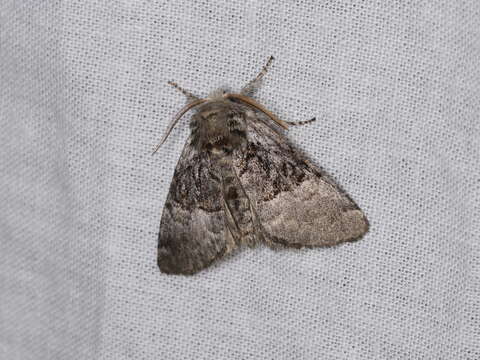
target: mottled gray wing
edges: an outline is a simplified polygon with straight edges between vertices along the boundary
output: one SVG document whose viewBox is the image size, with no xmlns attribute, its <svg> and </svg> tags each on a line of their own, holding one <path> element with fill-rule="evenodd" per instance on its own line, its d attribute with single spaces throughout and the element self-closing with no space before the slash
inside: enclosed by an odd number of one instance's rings
<svg viewBox="0 0 480 360">
<path fill-rule="evenodd" d="M 225 225 L 221 179 L 218 176 L 215 162 L 210 161 L 207 152 L 199 153 L 188 140 L 185 146 L 175 171 L 163 212 L 160 226 L 158 248 L 158 264 L 162 272 L 178 274 L 192 274 L 208 266 L 216 259 L 226 254 L 235 246 L 232 236 Z"/>
<path fill-rule="evenodd" d="M 293 148 L 285 137 L 258 118 L 252 118 L 247 121 L 248 127 L 246 149 L 236 151 L 233 155 L 233 163 L 243 187 L 250 200 L 254 213 L 262 227 L 266 242 L 271 245 L 275 243 L 293 247 L 314 246 L 327 246 L 346 241 L 350 241 L 360 238 L 368 229 L 368 222 L 360 209 L 343 191 Z"/>
</svg>

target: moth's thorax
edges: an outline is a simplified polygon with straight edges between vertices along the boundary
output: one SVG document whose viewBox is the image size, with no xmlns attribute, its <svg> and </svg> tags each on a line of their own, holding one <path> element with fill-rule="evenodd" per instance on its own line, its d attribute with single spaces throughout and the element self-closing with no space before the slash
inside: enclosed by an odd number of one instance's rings
<svg viewBox="0 0 480 360">
<path fill-rule="evenodd" d="M 246 130 L 245 111 L 240 105 L 236 104 L 229 100 L 210 101 L 199 108 L 197 113 L 193 115 L 191 120 L 192 144 L 197 147 L 200 151 L 207 151 L 217 155 L 228 154 L 246 142 Z"/>
</svg>

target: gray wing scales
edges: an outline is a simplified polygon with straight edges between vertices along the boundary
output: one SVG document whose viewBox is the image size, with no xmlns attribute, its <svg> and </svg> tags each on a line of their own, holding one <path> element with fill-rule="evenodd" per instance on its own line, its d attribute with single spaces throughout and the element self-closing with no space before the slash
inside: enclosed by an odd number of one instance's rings
<svg viewBox="0 0 480 360">
<path fill-rule="evenodd" d="M 208 266 L 215 260 L 225 255 L 235 247 L 235 243 L 229 229 L 225 226 L 224 203 L 222 195 L 222 181 L 217 175 L 216 163 L 212 163 L 207 154 L 198 152 L 188 140 L 175 170 L 174 175 L 163 211 L 159 233 L 158 250 L 158 264 L 162 272 L 177 274 L 193 274 Z"/>
<path fill-rule="evenodd" d="M 344 192 L 316 167 L 294 150 L 285 137 L 258 118 L 247 121 L 247 147 L 233 153 L 233 164 L 245 192 L 248 196 L 258 221 L 261 225 L 265 241 L 271 245 L 278 244 L 293 247 L 329 246 L 339 243 L 359 239 L 368 229 L 368 222 L 361 210 Z"/>
</svg>

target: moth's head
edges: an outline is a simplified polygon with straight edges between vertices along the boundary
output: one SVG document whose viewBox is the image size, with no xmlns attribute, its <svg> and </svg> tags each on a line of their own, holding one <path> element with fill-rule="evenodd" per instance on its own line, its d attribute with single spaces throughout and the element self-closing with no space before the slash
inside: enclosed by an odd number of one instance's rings
<svg viewBox="0 0 480 360">
<path fill-rule="evenodd" d="M 288 124 L 279 119 L 273 114 L 252 98 L 242 94 L 232 93 L 228 92 L 227 89 L 221 88 L 211 93 L 209 97 L 202 99 L 198 99 L 194 100 L 181 109 L 171 124 L 175 124 L 185 113 L 191 109 L 197 109 L 197 114 L 204 118 L 223 111 L 226 112 L 230 109 L 236 108 L 236 105 L 242 105 L 247 106 L 263 113 L 280 126 L 286 129 L 288 128 Z"/>
<path fill-rule="evenodd" d="M 193 117 L 199 119 L 197 120 L 206 121 L 220 119 L 228 115 L 229 113 L 239 111 L 239 106 L 231 101 L 227 99 L 220 99 L 215 101 L 212 100 L 198 106 L 196 110 L 197 110 Z"/>
<path fill-rule="evenodd" d="M 273 114 L 252 98 L 242 94 L 228 92 L 226 89 L 220 89 L 215 91 L 208 97 L 203 99 L 199 99 L 193 96 L 190 96 L 193 100 L 186 105 L 178 112 L 176 116 L 171 122 L 159 145 L 155 148 L 154 153 L 156 152 L 165 141 L 177 122 L 181 119 L 183 115 L 191 109 L 199 107 L 197 110 L 201 113 L 206 109 L 210 108 L 213 105 L 219 108 L 223 106 L 228 106 L 232 107 L 235 103 L 247 106 L 261 112 L 266 115 L 278 125 L 288 130 L 288 124 L 285 122 L 279 119 Z"/>
<path fill-rule="evenodd" d="M 197 147 L 201 151 L 207 151 L 217 155 L 229 153 L 243 144 L 246 138 L 246 123 L 245 110 L 239 105 L 227 99 L 221 99 L 216 101 L 209 101 L 199 106 L 196 113 L 192 116 L 190 124 L 191 130 L 191 144 Z"/>
</svg>

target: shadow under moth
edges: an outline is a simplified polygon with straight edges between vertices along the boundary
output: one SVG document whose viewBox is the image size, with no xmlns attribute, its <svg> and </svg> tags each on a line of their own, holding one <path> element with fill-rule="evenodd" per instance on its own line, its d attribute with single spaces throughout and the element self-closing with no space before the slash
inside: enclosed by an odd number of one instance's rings
<svg viewBox="0 0 480 360">
<path fill-rule="evenodd" d="M 294 248 L 328 246 L 358 239 L 368 231 L 368 221 L 357 205 L 330 178 L 295 149 L 283 134 L 281 128 L 306 123 L 314 120 L 298 123 L 282 121 L 256 101 L 250 96 L 258 87 L 272 62 L 272 56 L 260 73 L 236 94 L 219 89 L 203 100 L 174 83 L 169 82 L 187 97 L 188 103 L 177 113 L 155 151 L 162 145 L 180 118 L 191 109 L 197 109 L 190 121 L 191 132 L 176 167 L 161 219 L 158 243 L 158 264 L 162 272 L 170 274 L 194 274 L 243 245 L 253 246 L 259 243 L 264 243 L 273 248 L 286 247 Z"/>
</svg>

